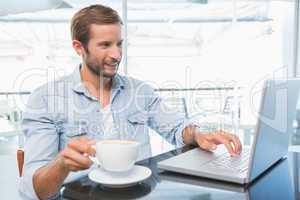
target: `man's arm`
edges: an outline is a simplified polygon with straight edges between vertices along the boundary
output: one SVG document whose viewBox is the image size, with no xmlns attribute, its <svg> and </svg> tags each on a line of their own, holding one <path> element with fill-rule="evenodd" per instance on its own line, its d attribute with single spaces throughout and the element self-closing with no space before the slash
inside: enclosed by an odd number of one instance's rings
<svg viewBox="0 0 300 200">
<path fill-rule="evenodd" d="M 88 154 L 93 155 L 96 151 L 90 146 L 96 142 L 83 137 L 71 140 L 65 148 L 65 149 L 60 152 L 49 164 L 40 168 L 34 173 L 33 180 L 33 186 L 35 191 L 37 195 L 40 199 L 46 199 L 53 196 L 58 193 L 60 188 L 70 171 L 78 171 L 87 169 L 91 166 L 92 162 L 86 155 Z"/>
<path fill-rule="evenodd" d="M 146 102 L 146 110 L 148 113 L 149 120 L 148 121 L 148 125 L 171 143 L 177 145 L 192 144 L 197 145 L 206 150 L 212 150 L 216 149 L 217 145 L 224 144 L 231 155 L 235 155 L 240 153 L 242 149 L 242 146 L 238 137 L 232 134 L 222 131 L 218 131 L 210 133 L 206 132 L 200 132 L 197 126 L 193 125 L 193 122 L 179 115 L 175 110 L 168 107 L 164 102 L 154 91 L 150 86 L 144 85 L 145 96 Z"/>
<path fill-rule="evenodd" d="M 48 85 L 44 85 L 33 92 L 30 96 L 27 103 L 25 112 L 23 114 L 23 118 L 21 127 L 26 139 L 24 147 L 25 154 L 24 167 L 24 171 L 22 179 L 20 180 L 19 191 L 23 199 L 44 199 L 56 195 L 66 177 L 70 171 L 76 171 L 88 168 L 92 163 L 86 155 L 93 153 L 93 149 L 89 148 L 92 142 L 86 138 L 76 138 L 71 140 L 63 147 L 61 145 L 59 133 L 61 127 L 56 123 L 58 119 L 53 106 L 53 102 L 59 102 L 56 96 L 48 93 Z M 64 148 L 63 150 L 59 152 L 60 148 Z M 60 107 L 56 103 L 55 106 Z"/>
<path fill-rule="evenodd" d="M 34 174 L 33 179 L 33 183 L 34 189 L 37 195 L 40 199 L 46 199 L 56 194 L 59 190 L 64 180 L 67 176 L 69 174 L 69 170 L 67 169 L 63 163 L 63 159 L 61 155 L 57 155 L 54 160 L 47 165 L 38 169 Z"/>
<path fill-rule="evenodd" d="M 238 137 L 236 135 L 224 132 L 225 131 L 207 132 L 200 132 L 197 126 L 193 125 L 189 125 L 184 129 L 183 134 L 183 139 L 185 144 L 189 144 L 196 145 L 202 148 L 202 149 L 212 151 L 210 150 L 215 150 L 219 144 L 224 144 L 230 154 L 234 156 L 240 154 L 242 150 L 242 146 L 240 141 Z"/>
</svg>

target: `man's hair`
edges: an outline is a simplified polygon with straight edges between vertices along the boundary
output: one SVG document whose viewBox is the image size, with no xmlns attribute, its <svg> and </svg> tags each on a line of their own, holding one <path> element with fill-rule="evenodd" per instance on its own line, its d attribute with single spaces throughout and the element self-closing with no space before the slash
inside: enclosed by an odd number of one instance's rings
<svg viewBox="0 0 300 200">
<path fill-rule="evenodd" d="M 76 40 L 80 41 L 85 49 L 85 50 L 89 50 L 87 48 L 90 37 L 90 26 L 93 24 L 101 25 L 116 24 L 123 24 L 121 19 L 117 12 L 114 10 L 112 8 L 97 4 L 98 5 L 92 5 L 88 7 L 86 7 L 78 11 L 73 17 L 71 21 L 71 34 L 72 40 Z"/>
</svg>

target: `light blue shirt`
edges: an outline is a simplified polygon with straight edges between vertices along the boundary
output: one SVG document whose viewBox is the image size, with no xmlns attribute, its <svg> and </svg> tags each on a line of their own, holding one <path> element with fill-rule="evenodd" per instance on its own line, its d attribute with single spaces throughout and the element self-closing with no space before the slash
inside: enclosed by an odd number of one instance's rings
<svg viewBox="0 0 300 200">
<path fill-rule="evenodd" d="M 116 134 L 106 134 L 105 126 L 101 122 L 102 116 L 100 102 L 93 96 L 91 96 L 83 84 L 80 74 L 80 66 L 70 75 L 44 85 L 35 90 L 29 98 L 26 110 L 23 115 L 22 128 L 26 137 L 24 171 L 19 190 L 23 199 L 38 199 L 33 187 L 33 175 L 37 169 L 49 163 L 65 146 L 71 138 L 75 138 L 85 134 L 89 137 L 97 140 L 108 139 L 130 139 L 139 141 L 141 145 L 139 160 L 152 156 L 148 131 L 148 127 L 153 129 L 171 143 L 178 146 L 184 145 L 182 135 L 183 129 L 189 124 L 185 118 L 167 107 L 162 99 L 154 92 L 153 88 L 141 81 L 128 77 L 117 75 L 113 78 L 111 93 L 110 104 Z M 77 173 L 71 173 L 66 180 L 71 180 Z"/>
</svg>

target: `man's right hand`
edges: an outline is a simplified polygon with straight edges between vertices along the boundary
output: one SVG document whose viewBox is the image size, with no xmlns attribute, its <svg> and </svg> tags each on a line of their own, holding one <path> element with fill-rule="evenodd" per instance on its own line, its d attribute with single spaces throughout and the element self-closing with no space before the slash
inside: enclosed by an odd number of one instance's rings
<svg viewBox="0 0 300 200">
<path fill-rule="evenodd" d="M 83 136 L 83 137 L 72 139 L 69 142 L 66 146 L 60 153 L 61 160 L 64 167 L 67 171 L 78 171 L 87 169 L 92 165 L 92 161 L 89 159 L 88 155 L 95 155 L 95 149 L 91 147 L 97 142 L 94 140 L 88 139 L 87 137 Z"/>
</svg>

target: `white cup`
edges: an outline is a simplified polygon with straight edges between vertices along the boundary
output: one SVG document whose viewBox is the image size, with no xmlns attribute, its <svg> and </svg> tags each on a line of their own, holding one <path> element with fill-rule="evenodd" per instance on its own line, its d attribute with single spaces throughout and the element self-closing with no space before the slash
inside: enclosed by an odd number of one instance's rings
<svg viewBox="0 0 300 200">
<path fill-rule="evenodd" d="M 139 151 L 139 142 L 127 140 L 101 140 L 103 141 L 98 141 L 96 144 L 96 157 L 90 157 L 91 160 L 102 168 L 107 171 L 117 172 L 121 172 L 128 171 L 134 166 L 135 162 L 137 159 Z"/>
</svg>

